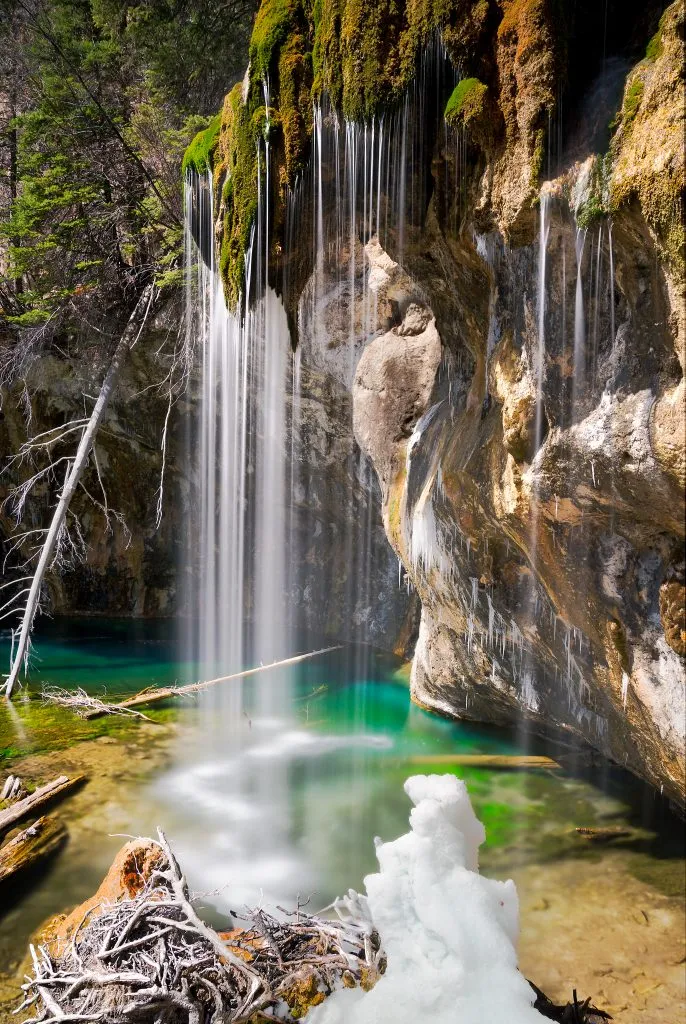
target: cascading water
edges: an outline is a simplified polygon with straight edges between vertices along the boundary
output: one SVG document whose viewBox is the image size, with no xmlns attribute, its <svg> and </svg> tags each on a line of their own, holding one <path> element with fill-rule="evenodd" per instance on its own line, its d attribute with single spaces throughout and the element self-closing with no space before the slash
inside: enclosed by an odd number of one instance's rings
<svg viewBox="0 0 686 1024">
<path fill-rule="evenodd" d="M 293 190 L 287 213 L 295 246 L 301 229 L 300 202 L 314 200 L 313 277 L 299 312 L 301 343 L 293 354 L 285 306 L 268 285 L 269 219 L 269 144 L 261 139 L 258 154 L 258 206 L 246 265 L 245 298 L 236 314 L 227 311 L 214 253 L 211 175 L 186 183 L 188 336 L 200 366 L 198 414 L 190 451 L 197 470 L 197 500 L 191 500 L 189 573 L 196 624 L 188 644 L 199 678 L 217 677 L 342 639 L 363 640 L 350 650 L 350 678 L 366 678 L 372 654 L 368 643 L 383 636 L 407 597 L 394 591 L 395 562 L 378 522 L 378 487 L 371 467 L 349 433 L 335 439 L 335 421 L 325 428 L 326 445 L 337 444 L 339 456 L 320 468 L 321 412 L 341 418 L 342 412 L 322 393 L 321 354 L 327 352 L 328 331 L 319 317 L 332 284 L 347 295 L 348 343 L 327 369 L 325 392 L 338 383 L 344 405 L 361 350 L 386 322 L 379 319 L 372 266 L 382 214 L 382 184 L 403 176 L 396 148 L 386 149 L 384 123 L 341 125 L 330 112 L 316 109 L 312 173 Z M 212 688 L 201 694 L 202 749 L 190 749 L 160 788 L 161 796 L 184 805 L 183 829 L 176 842 L 193 875 L 218 886 L 231 875 L 233 899 L 257 899 L 261 888 L 272 902 L 292 900 L 317 874 L 292 841 L 292 770 L 302 774 L 301 759 L 338 745 L 354 750 L 348 761 L 357 805 L 363 808 L 367 750 L 378 741 L 361 733 L 362 707 L 350 737 L 319 737 L 303 732 L 292 670 L 279 668 L 257 676 L 248 688 L 239 680 Z M 325 223 L 325 168 L 335 167 L 336 223 Z M 371 588 L 378 577 L 388 576 L 389 602 Z M 200 847 L 188 834 L 189 826 L 207 839 Z M 390 189 L 403 200 L 403 183 Z"/>
<path fill-rule="evenodd" d="M 189 503 L 190 607 L 195 611 L 187 652 L 201 680 L 234 673 L 248 666 L 286 658 L 297 650 L 287 596 L 289 479 L 292 373 L 290 337 L 284 306 L 272 290 L 265 287 L 266 183 L 260 182 L 257 218 L 247 259 L 246 295 L 254 284 L 259 298 L 251 307 L 229 313 L 214 258 L 212 184 L 210 175 L 186 182 L 187 333 L 200 365 L 198 410 L 190 450 L 197 471 L 197 497 Z M 294 731 L 293 677 L 288 670 L 273 670 L 258 677 L 247 700 L 241 679 L 214 687 L 199 695 L 202 747 L 185 750 L 181 762 L 159 788 L 161 797 L 184 806 L 183 831 L 176 837 L 195 874 L 222 885 L 229 871 L 238 881 L 232 893 L 250 900 L 262 886 L 276 899 L 297 889 L 301 863 L 290 850 L 288 795 L 282 764 L 270 757 L 263 758 L 257 772 L 249 753 Z M 270 848 L 280 851 L 276 858 L 264 844 L 265 822 L 269 822 Z M 260 166 L 268 169 L 268 149 L 264 147 Z M 193 833 L 206 837 L 202 844 L 193 841 Z"/>
<path fill-rule="evenodd" d="M 312 159 L 288 196 L 285 213 L 284 294 L 288 294 L 291 255 L 309 253 L 310 279 L 298 284 L 297 345 L 293 351 L 285 305 L 270 288 L 269 142 L 259 140 L 257 213 L 246 264 L 245 299 L 237 315 L 227 312 L 213 254 L 212 181 L 195 181 L 188 184 L 190 304 L 189 329 L 202 351 L 202 400 L 195 450 L 198 473 L 198 515 L 190 530 L 199 540 L 196 558 L 198 628 L 192 645 L 201 676 L 219 675 L 323 645 L 322 636 L 363 641 L 351 662 L 351 675 L 366 677 L 371 642 L 389 639 L 384 610 L 404 591 L 391 583 L 397 570 L 384 538 L 379 544 L 378 487 L 372 467 L 341 422 L 351 418 L 351 393 L 359 357 L 372 339 L 398 325 L 411 302 L 426 303 L 402 265 L 406 249 L 410 261 L 432 187 L 436 189 L 448 223 L 462 215 L 462 144 L 441 127 L 444 102 L 456 79 L 438 41 L 424 53 L 416 80 L 397 109 L 363 124 L 342 121 L 324 100 L 313 108 Z M 256 772 L 252 751 L 300 744 L 293 709 L 294 689 L 287 671 L 262 675 L 247 701 L 240 682 L 206 693 L 199 712 L 207 715 L 206 743 L 213 745 L 212 769 L 194 754 L 176 774 L 182 792 L 198 794 L 198 814 L 226 814 L 227 830 L 202 828 L 217 841 L 206 858 L 224 866 L 230 848 L 244 884 L 272 885 L 277 899 L 294 893 L 302 861 L 290 854 L 288 764 L 265 756 Z M 470 561 L 470 539 L 446 524 L 438 424 L 444 402 L 451 418 L 467 399 L 459 355 L 444 347 L 431 405 L 417 424 L 407 446 L 407 504 L 402 525 L 415 576 L 441 572 L 462 602 L 465 582 L 455 570 L 455 543 Z M 475 575 L 465 601 L 467 652 L 486 651 L 494 683 L 509 659 L 525 710 L 537 710 L 539 698 L 530 651 L 516 620 L 504 617 Z M 599 310 L 603 294 L 602 230 L 590 261 L 584 258 L 585 231 L 578 229 L 572 415 L 574 423 L 588 375 L 586 341 L 593 343 L 595 369 L 603 327 Z M 528 353 L 536 388 L 534 452 L 543 448 L 546 421 L 544 398 L 549 332 L 554 358 L 549 253 L 552 193 L 541 195 L 535 342 Z M 534 467 L 530 556 L 532 572 L 526 612 L 534 631 L 542 609 L 537 579 L 539 493 Z M 570 701 L 581 702 L 585 685 L 568 630 L 566 640 Z M 445 134 L 444 177 L 427 160 L 427 138 Z M 491 289 L 487 361 L 499 338 L 499 298 Z M 490 268 L 510 257 L 485 237 L 476 246 Z M 264 821 L 270 822 L 270 846 L 280 856 L 264 864 Z M 583 274 L 585 265 L 592 268 L 587 331 Z M 513 258 L 524 285 L 532 267 Z M 364 741 L 354 762 L 366 777 Z M 488 631 L 479 622 L 479 603 L 488 611 Z M 562 246 L 563 292 L 567 269 Z M 447 195 L 453 177 L 458 195 Z M 562 345 L 566 326 L 563 294 Z"/>
<path fill-rule="evenodd" d="M 586 237 L 586 230 L 582 228 L 577 228 L 575 245 L 577 270 L 575 294 L 574 321 L 573 376 L 572 399 L 572 408 L 573 414 L 579 403 L 579 398 L 584 386 L 586 367 L 586 331 L 584 305 L 583 276 L 583 260 Z"/>
</svg>

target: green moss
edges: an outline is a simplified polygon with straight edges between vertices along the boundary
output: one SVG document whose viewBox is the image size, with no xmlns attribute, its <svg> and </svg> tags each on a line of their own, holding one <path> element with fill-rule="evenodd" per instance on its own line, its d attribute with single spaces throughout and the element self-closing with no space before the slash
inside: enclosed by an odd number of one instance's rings
<svg viewBox="0 0 686 1024">
<path fill-rule="evenodd" d="M 280 46 L 284 44 L 301 9 L 300 0 L 263 0 L 257 13 L 250 44 L 250 54 L 251 70 L 261 81 L 267 78 L 274 69 L 276 53 Z"/>
<path fill-rule="evenodd" d="M 283 221 L 287 191 L 306 164 L 310 150 L 313 102 L 327 95 L 335 109 L 348 119 L 365 121 L 398 103 L 416 72 L 418 54 L 439 29 L 454 64 L 471 60 L 491 18 L 489 0 L 412 0 L 380 0 L 372 5 L 368 0 L 262 0 L 250 42 L 250 76 L 244 105 L 239 86 L 225 103 L 215 164 L 215 189 L 221 202 L 222 237 L 219 262 L 229 302 L 235 304 L 243 283 L 244 250 L 257 200 L 257 158 L 252 140 L 255 111 L 264 104 L 264 82 L 268 83 L 270 99 L 279 117 L 270 118 L 272 173 L 273 226 L 275 238 Z M 484 140 L 492 130 L 484 117 L 486 86 L 474 80 L 476 87 L 460 105 L 461 115 Z"/>
<path fill-rule="evenodd" d="M 645 59 L 649 61 L 655 61 L 661 54 L 663 49 L 662 42 L 662 38 L 665 25 L 665 19 L 668 12 L 666 10 L 661 17 L 658 25 L 658 29 L 649 41 L 646 48 Z"/>
<path fill-rule="evenodd" d="M 625 127 L 629 125 L 635 117 L 640 107 L 644 93 L 644 83 L 640 78 L 636 78 L 631 84 L 625 92 L 622 114 L 623 123 Z"/>
<path fill-rule="evenodd" d="M 543 167 L 546 153 L 545 140 L 545 132 L 542 128 L 536 132 L 534 150 L 531 162 L 531 182 L 533 186 L 538 182 L 543 171 Z"/>
<path fill-rule="evenodd" d="M 182 164 L 182 172 L 184 176 L 188 170 L 193 169 L 199 174 L 203 174 L 212 168 L 212 158 L 218 142 L 221 125 L 221 114 L 217 114 L 211 119 L 207 128 L 198 132 L 184 153 Z"/>
<path fill-rule="evenodd" d="M 661 38 L 662 34 L 659 29 L 650 40 L 646 48 L 645 58 L 650 61 L 655 60 L 660 54 L 662 50 L 662 42 Z"/>
<path fill-rule="evenodd" d="M 245 271 L 245 256 L 258 203 L 258 139 L 272 128 L 264 105 L 249 106 L 242 102 L 242 86 L 239 82 L 226 98 L 222 115 L 222 126 L 215 169 L 215 182 L 222 181 L 220 213 L 222 222 L 222 234 L 219 258 L 220 273 L 224 282 L 226 297 L 231 308 L 235 308 L 243 291 Z"/>
<path fill-rule="evenodd" d="M 483 111 L 487 90 L 487 86 L 474 77 L 461 80 L 454 90 L 445 108 L 445 118 L 448 123 L 454 125 L 462 125 L 467 128 L 469 123 Z"/>
<path fill-rule="evenodd" d="M 0 764 L 31 754 L 44 753 L 68 748 L 78 742 L 108 736 L 123 740 L 133 737 L 140 726 L 140 720 L 118 716 L 106 716 L 90 720 L 80 718 L 72 711 L 54 704 L 44 703 L 39 696 L 18 700 L 10 706 L 0 708 Z M 166 707 L 162 705 L 145 709 L 145 714 L 151 721 L 162 723 L 174 720 L 178 708 L 171 702 Z"/>
<path fill-rule="evenodd" d="M 609 183 L 611 172 L 611 157 L 609 153 L 602 157 L 597 157 L 594 162 L 587 193 L 575 211 L 577 225 L 582 228 L 587 228 L 601 217 L 606 216 L 609 212 Z"/>
</svg>

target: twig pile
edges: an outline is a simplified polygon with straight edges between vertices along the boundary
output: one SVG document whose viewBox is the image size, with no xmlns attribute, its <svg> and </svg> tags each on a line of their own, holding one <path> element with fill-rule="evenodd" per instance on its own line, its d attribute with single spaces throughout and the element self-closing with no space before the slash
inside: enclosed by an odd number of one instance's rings
<svg viewBox="0 0 686 1024">
<path fill-rule="evenodd" d="M 108 703 L 97 697 L 89 694 L 83 689 L 79 687 L 74 690 L 69 690 L 54 686 L 44 686 L 42 693 L 42 700 L 44 704 L 54 704 L 68 708 L 81 718 L 85 718 L 94 713 L 135 717 L 149 721 L 148 717 L 142 713 L 119 703 Z"/>
<path fill-rule="evenodd" d="M 261 1021 L 294 1021 L 291 1010 L 301 1016 L 302 1001 L 311 1006 L 339 985 L 371 987 L 386 965 L 364 898 L 354 893 L 334 904 L 339 920 L 330 920 L 304 914 L 301 907 L 282 922 L 258 908 L 246 917 L 249 926 L 222 936 L 198 918 L 183 875 L 163 833 L 159 830 L 160 864 L 136 896 L 87 911 L 73 935 L 68 948 L 56 957 L 44 946 L 31 949 L 34 971 L 22 987 L 26 997 L 17 1012 L 31 1007 L 34 1015 L 24 1020 L 49 1024 L 96 1020 L 102 1024 L 186 1024 L 237 1024 Z"/>
</svg>

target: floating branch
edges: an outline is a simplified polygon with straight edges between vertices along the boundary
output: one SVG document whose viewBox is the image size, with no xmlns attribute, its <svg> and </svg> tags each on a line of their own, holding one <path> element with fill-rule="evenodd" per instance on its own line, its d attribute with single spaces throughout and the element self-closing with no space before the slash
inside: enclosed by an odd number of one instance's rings
<svg viewBox="0 0 686 1024">
<path fill-rule="evenodd" d="M 303 654 L 209 680 L 178 687 L 147 688 L 134 696 L 119 702 L 107 703 L 80 690 L 73 693 L 59 689 L 48 689 L 43 692 L 44 700 L 73 708 L 82 718 L 91 719 L 106 714 L 134 714 L 143 718 L 147 717 L 134 710 L 139 706 L 146 705 L 199 692 L 218 684 L 252 676 L 273 669 L 297 664 L 304 661 L 342 648 L 342 644 Z"/>
<path fill-rule="evenodd" d="M 544 768 L 549 769 L 560 769 L 562 765 L 547 756 L 531 755 L 459 755 L 440 755 L 414 756 L 409 758 L 409 762 L 415 764 L 438 764 L 468 767 L 477 767 L 503 770 Z"/>
</svg>

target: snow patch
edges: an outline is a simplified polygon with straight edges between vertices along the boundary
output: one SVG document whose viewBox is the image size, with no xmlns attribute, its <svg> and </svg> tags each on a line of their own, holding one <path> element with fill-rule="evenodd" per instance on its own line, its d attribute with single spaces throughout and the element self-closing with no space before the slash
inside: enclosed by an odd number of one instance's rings
<svg viewBox="0 0 686 1024">
<path fill-rule="evenodd" d="M 388 958 L 388 968 L 371 993 L 341 988 L 307 1016 L 315 1024 L 429 1024 L 483 1024 L 488 1021 L 516 1024 L 540 1024 L 540 1014 L 533 1009 L 533 991 L 517 969 L 518 901 L 514 883 L 487 879 L 478 874 L 478 849 L 485 837 L 484 828 L 474 814 L 464 782 L 451 775 L 408 778 L 404 788 L 415 806 L 410 817 L 411 832 L 394 841 L 376 847 L 380 871 L 365 880 L 368 908 Z"/>
</svg>

